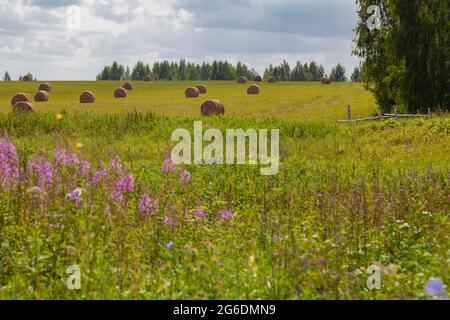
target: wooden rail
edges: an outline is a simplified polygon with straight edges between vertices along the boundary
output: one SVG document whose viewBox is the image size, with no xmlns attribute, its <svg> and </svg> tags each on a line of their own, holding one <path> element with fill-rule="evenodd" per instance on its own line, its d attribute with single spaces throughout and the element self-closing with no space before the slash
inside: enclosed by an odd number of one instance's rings
<svg viewBox="0 0 450 320">
<path fill-rule="evenodd" d="M 381 112 L 378 116 L 356 119 L 352 119 L 351 105 L 348 105 L 347 108 L 348 119 L 346 120 L 338 120 L 337 123 L 351 123 L 369 121 L 378 120 L 389 119 L 394 118 L 392 119 L 407 118 L 426 118 L 431 117 L 431 111 L 432 110 L 428 109 L 428 113 L 427 115 L 415 114 L 400 114 L 396 113 L 386 114 L 381 114 Z"/>
</svg>

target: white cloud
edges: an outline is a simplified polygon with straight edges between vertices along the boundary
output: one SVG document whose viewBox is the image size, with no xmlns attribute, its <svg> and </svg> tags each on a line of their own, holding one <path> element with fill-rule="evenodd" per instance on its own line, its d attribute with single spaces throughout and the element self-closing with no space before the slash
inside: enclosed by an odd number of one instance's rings
<svg viewBox="0 0 450 320">
<path fill-rule="evenodd" d="M 357 64 L 357 59 L 351 56 L 352 28 L 356 20 L 356 8 L 354 1 L 344 0 L 151 0 L 20 0 L 16 1 L 0 0 L 0 73 L 7 69 L 15 78 L 30 71 L 40 79 L 93 79 L 103 66 L 116 60 L 123 64 L 132 65 L 139 59 L 151 63 L 158 59 L 177 59 L 184 58 L 197 62 L 221 59 L 240 60 L 260 71 L 269 64 L 276 64 L 285 58 L 290 62 L 315 60 L 329 68 L 338 62 L 343 63 L 351 73 L 350 68 Z M 79 30 L 67 30 L 67 8 L 71 5 L 78 5 L 81 10 L 81 24 Z"/>
</svg>

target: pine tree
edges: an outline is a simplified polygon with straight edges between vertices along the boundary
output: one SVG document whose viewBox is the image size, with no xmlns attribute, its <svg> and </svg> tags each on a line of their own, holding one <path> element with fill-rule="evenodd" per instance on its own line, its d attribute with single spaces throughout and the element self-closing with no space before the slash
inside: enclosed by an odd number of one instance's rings
<svg viewBox="0 0 450 320">
<path fill-rule="evenodd" d="M 9 71 L 5 71 L 5 73 L 3 79 L 5 81 L 11 81 L 11 78 L 8 72 Z"/>
<path fill-rule="evenodd" d="M 354 82 L 361 82 L 361 75 L 359 67 L 355 67 L 355 68 L 351 76 L 351 81 Z"/>
<path fill-rule="evenodd" d="M 338 63 L 332 70 L 330 76 L 331 81 L 338 82 L 343 82 L 347 81 L 347 78 L 345 74 L 346 73 L 345 69 L 342 65 Z"/>
</svg>

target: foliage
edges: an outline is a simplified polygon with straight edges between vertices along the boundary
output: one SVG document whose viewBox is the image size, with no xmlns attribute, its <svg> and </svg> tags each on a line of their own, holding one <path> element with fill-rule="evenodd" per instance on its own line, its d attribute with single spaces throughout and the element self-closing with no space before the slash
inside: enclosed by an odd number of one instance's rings
<svg viewBox="0 0 450 320">
<path fill-rule="evenodd" d="M 355 48 L 354 53 L 363 59 L 362 72 L 362 77 L 366 87 L 374 93 L 383 111 L 390 111 L 395 106 L 410 112 L 427 112 L 429 107 L 432 111 L 447 110 L 450 105 L 450 93 L 448 89 L 450 85 L 450 51 L 449 4 L 448 0 L 426 1 L 388 0 L 358 0 L 360 8 L 359 15 L 360 20 L 356 28 Z M 381 10 L 381 27 L 371 31 L 366 24 L 373 14 L 367 10 L 372 5 L 377 5 Z"/>
</svg>

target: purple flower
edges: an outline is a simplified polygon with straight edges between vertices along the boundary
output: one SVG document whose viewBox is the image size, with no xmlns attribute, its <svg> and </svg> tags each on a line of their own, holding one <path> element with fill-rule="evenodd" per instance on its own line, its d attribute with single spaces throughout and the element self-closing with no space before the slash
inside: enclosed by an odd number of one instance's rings
<svg viewBox="0 0 450 320">
<path fill-rule="evenodd" d="M 172 218 L 168 216 L 166 216 L 164 222 L 167 226 L 173 226 L 174 224 Z"/>
<path fill-rule="evenodd" d="M 115 156 L 115 157 L 111 159 L 110 164 L 110 172 L 112 172 L 119 176 L 123 173 L 122 172 L 123 166 L 119 157 L 117 156 Z"/>
<path fill-rule="evenodd" d="M 11 188 L 15 186 L 19 179 L 19 163 L 16 149 L 14 145 L 10 142 L 6 140 L 0 140 L 0 188 L 3 184 L 6 188 Z"/>
<path fill-rule="evenodd" d="M 55 158 L 56 162 L 63 165 L 68 167 L 72 165 L 72 164 L 77 165 L 81 164 L 77 154 L 75 153 L 71 154 L 64 149 L 62 149 L 56 148 L 54 154 L 55 152 Z"/>
<path fill-rule="evenodd" d="M 128 172 L 128 174 L 121 178 L 116 179 L 115 183 L 114 184 L 114 189 L 112 195 L 112 199 L 118 203 L 122 203 L 124 199 L 124 193 L 133 192 L 134 190 L 134 178 L 132 174 Z"/>
<path fill-rule="evenodd" d="M 176 166 L 175 165 L 174 160 L 171 156 L 167 155 L 165 155 L 164 158 L 164 162 L 162 167 L 162 171 L 165 172 L 173 172 L 176 170 Z"/>
<path fill-rule="evenodd" d="M 98 169 L 94 174 L 91 181 L 92 185 L 98 185 L 100 183 L 101 179 L 108 176 L 107 171 L 103 169 Z"/>
<path fill-rule="evenodd" d="M 445 295 L 445 291 L 444 284 L 443 280 L 439 278 L 431 278 L 428 282 L 425 288 L 425 294 L 431 296 L 438 296 Z"/>
<path fill-rule="evenodd" d="M 48 186 L 52 185 L 53 181 L 53 167 L 51 163 L 46 160 L 44 156 L 42 156 L 39 158 L 31 159 L 27 165 L 28 173 L 31 174 L 36 173 L 38 179 L 37 186 L 41 188 L 46 185 Z"/>
<path fill-rule="evenodd" d="M 172 241 L 170 242 L 166 245 L 167 249 L 169 249 L 169 250 L 174 248 L 174 244 Z"/>
<path fill-rule="evenodd" d="M 192 177 L 190 173 L 186 170 L 183 170 L 180 174 L 180 184 L 181 186 L 185 186 L 187 183 L 191 182 Z"/>
<path fill-rule="evenodd" d="M 142 216 L 152 216 L 155 212 L 159 210 L 159 205 L 158 200 L 154 199 L 153 199 L 147 194 L 142 194 L 139 200 L 138 207 L 138 211 L 141 217 Z"/>
<path fill-rule="evenodd" d="M 234 218 L 233 214 L 227 209 L 223 209 L 220 213 L 221 217 L 222 220 L 229 221 L 233 220 Z"/>
<path fill-rule="evenodd" d="M 67 198 L 75 202 L 78 207 L 79 205 L 79 208 L 82 204 L 82 198 L 81 198 L 83 191 L 81 188 L 76 188 L 71 192 L 66 194 L 66 198 Z"/>
<path fill-rule="evenodd" d="M 207 216 L 207 215 L 203 208 L 196 208 L 198 209 L 194 210 L 193 215 L 198 218 L 206 218 Z"/>
<path fill-rule="evenodd" d="M 80 165 L 80 171 L 82 176 L 85 177 L 89 174 L 89 172 L 92 167 L 91 163 L 89 161 L 83 160 Z"/>
</svg>

